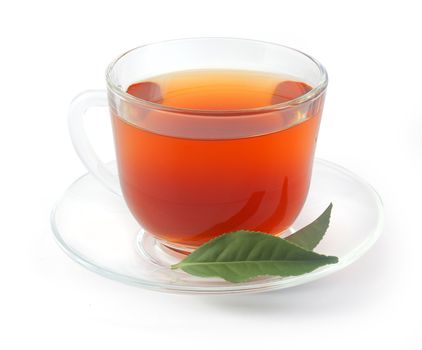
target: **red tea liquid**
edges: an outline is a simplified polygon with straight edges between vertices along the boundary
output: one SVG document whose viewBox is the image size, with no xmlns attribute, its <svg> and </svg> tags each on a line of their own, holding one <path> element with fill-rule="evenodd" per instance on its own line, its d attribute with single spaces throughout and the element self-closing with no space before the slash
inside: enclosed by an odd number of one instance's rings
<svg viewBox="0 0 422 350">
<path fill-rule="evenodd" d="M 121 187 L 130 210 L 145 230 L 166 241 L 191 246 L 197 246 L 218 235 L 240 229 L 261 231 L 277 235 L 291 225 L 303 206 L 308 190 L 321 110 L 315 106 L 308 110 L 304 121 L 280 131 L 286 113 L 300 113 L 300 111 L 275 111 L 264 122 L 269 131 L 273 122 L 275 131 L 246 137 L 226 138 L 229 127 L 224 128 L 224 118 L 229 118 L 234 124 L 239 116 L 221 113 L 215 116 L 208 115 L 217 127 L 221 121 L 221 139 L 215 137 L 216 129 L 202 129 L 198 138 L 193 135 L 178 137 L 174 135 L 165 135 L 149 130 L 141 124 L 165 128 L 173 122 L 171 115 L 163 118 L 160 110 L 144 111 L 141 116 L 130 118 L 113 115 L 113 123 Z M 128 86 L 127 92 L 135 96 L 168 106 L 193 109 L 223 111 L 261 107 L 290 100 L 312 90 L 309 85 L 280 76 L 256 72 L 219 70 L 176 72 Z M 205 115 L 196 115 L 191 111 L 187 111 L 182 126 L 178 130 L 189 132 L 194 123 L 201 123 Z M 260 113 L 246 118 L 242 126 L 254 128 L 260 124 Z M 180 118 L 180 111 L 174 118 Z"/>
</svg>

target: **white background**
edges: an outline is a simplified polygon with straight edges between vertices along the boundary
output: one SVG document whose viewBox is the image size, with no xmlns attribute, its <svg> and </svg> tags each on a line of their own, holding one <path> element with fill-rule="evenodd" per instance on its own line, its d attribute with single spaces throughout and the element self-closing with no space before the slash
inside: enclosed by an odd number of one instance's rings
<svg viewBox="0 0 422 350">
<path fill-rule="evenodd" d="M 422 234 L 418 221 L 422 219 L 421 197 L 422 161 L 422 21 L 418 1 L 245 1 L 224 0 L 74 1 L 37 1 L 3 1 L 0 6 L 0 112 L 1 187 L 0 294 L 0 349 L 7 349 L 203 349 L 237 348 L 324 349 L 422 349 L 422 300 L 421 268 Z M 72 147 L 67 133 L 66 116 L 70 100 L 81 90 L 104 87 L 104 68 L 115 56 L 133 47 L 153 41 L 192 36 L 220 36 L 243 37 L 283 43 L 311 54 L 326 66 L 330 79 L 317 156 L 339 163 L 369 180 L 383 197 L 387 219 L 383 235 L 370 252 L 345 270 L 310 284 L 273 293 L 239 296 L 202 296 L 168 295 L 128 286 L 100 277 L 76 264 L 63 254 L 54 241 L 49 224 L 49 213 L 55 201 L 70 183 L 85 172 Z M 97 133 L 106 132 L 108 128 L 100 126 Z M 104 113 L 103 122 L 108 123 L 109 117 Z M 111 145 L 107 132 L 103 139 Z"/>
</svg>

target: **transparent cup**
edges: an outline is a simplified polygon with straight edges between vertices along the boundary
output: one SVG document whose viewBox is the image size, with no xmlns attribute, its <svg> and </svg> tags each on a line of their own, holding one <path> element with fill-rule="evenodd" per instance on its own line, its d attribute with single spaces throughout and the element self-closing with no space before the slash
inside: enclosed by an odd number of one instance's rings
<svg viewBox="0 0 422 350">
<path fill-rule="evenodd" d="M 327 74 L 323 66 L 313 58 L 299 51 L 277 44 L 242 39 L 220 38 L 198 38 L 169 41 L 142 46 L 126 52 L 110 64 L 106 71 L 107 91 L 88 91 L 81 94 L 72 102 L 69 121 L 71 138 L 78 154 L 90 172 L 108 189 L 118 196 L 123 196 L 129 209 L 142 228 L 143 236 L 166 248 L 187 253 L 210 239 L 227 232 L 243 229 L 260 231 L 278 235 L 288 229 L 300 212 L 307 196 L 311 177 L 314 154 L 327 83 Z M 125 91 L 133 83 L 169 73 L 198 69 L 246 70 L 289 76 L 312 87 L 310 91 L 288 101 L 255 108 L 220 110 L 203 110 L 171 107 L 132 96 Z M 89 107 L 108 105 L 110 109 L 115 143 L 118 175 L 114 174 L 97 156 L 83 130 L 84 113 Z"/>
</svg>

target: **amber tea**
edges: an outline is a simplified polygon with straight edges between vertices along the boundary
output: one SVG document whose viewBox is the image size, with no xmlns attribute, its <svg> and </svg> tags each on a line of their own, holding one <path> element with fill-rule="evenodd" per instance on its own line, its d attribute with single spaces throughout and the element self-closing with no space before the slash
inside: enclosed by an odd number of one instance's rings
<svg viewBox="0 0 422 350">
<path fill-rule="evenodd" d="M 127 92 L 136 97 L 164 106 L 174 107 L 185 116 L 181 130 L 191 130 L 200 118 L 213 118 L 213 129 L 202 128 L 197 137 L 180 137 L 158 133 L 145 128 L 136 120 L 129 120 L 113 114 L 113 124 L 121 187 L 130 210 L 145 230 L 168 242 L 176 242 L 185 246 L 197 246 L 218 235 L 240 229 L 260 231 L 272 234 L 279 234 L 291 224 L 300 211 L 307 195 L 311 175 L 313 158 L 320 120 L 322 103 L 308 108 L 302 114 L 298 111 L 292 116 L 285 109 L 274 107 L 264 129 L 245 137 L 230 137 L 236 130 L 227 126 L 227 117 L 234 120 L 246 112 L 244 128 L 255 128 L 263 107 L 283 103 L 302 96 L 312 89 L 308 84 L 290 77 L 260 72 L 233 70 L 191 70 L 172 73 L 151 78 L 146 81 L 134 82 L 127 88 Z M 171 117 L 160 119 L 160 110 L 138 115 L 147 126 L 149 118 L 159 130 L 160 123 L 171 123 Z"/>
</svg>

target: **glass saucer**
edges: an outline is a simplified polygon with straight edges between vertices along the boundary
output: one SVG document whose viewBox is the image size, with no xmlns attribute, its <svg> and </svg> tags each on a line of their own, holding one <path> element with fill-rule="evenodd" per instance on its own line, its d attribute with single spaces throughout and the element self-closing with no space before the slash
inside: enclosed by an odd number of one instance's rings
<svg viewBox="0 0 422 350">
<path fill-rule="evenodd" d="M 137 286 L 165 292 L 198 294 L 203 293 L 217 294 L 259 292 L 285 288 L 310 282 L 342 269 L 359 258 L 375 243 L 381 232 L 383 219 L 382 204 L 379 196 L 368 183 L 348 170 L 328 161 L 315 160 L 312 180 L 307 200 L 301 213 L 285 236 L 311 222 L 320 215 L 331 201 L 333 205 L 330 226 L 324 238 L 314 251 L 339 257 L 338 264 L 324 266 L 310 273 L 292 277 L 262 277 L 243 283 L 230 283 L 218 278 L 202 278 L 189 275 L 180 270 L 172 270 L 167 266 L 181 258 L 176 255 L 167 253 L 154 238 L 145 234 L 130 214 L 123 199 L 104 188 L 92 175 L 86 174 L 74 182 L 67 190 L 54 208 L 51 217 L 52 228 L 58 244 L 71 258 L 85 267 L 103 276 Z M 115 163 L 108 165 L 115 168 Z"/>
</svg>

